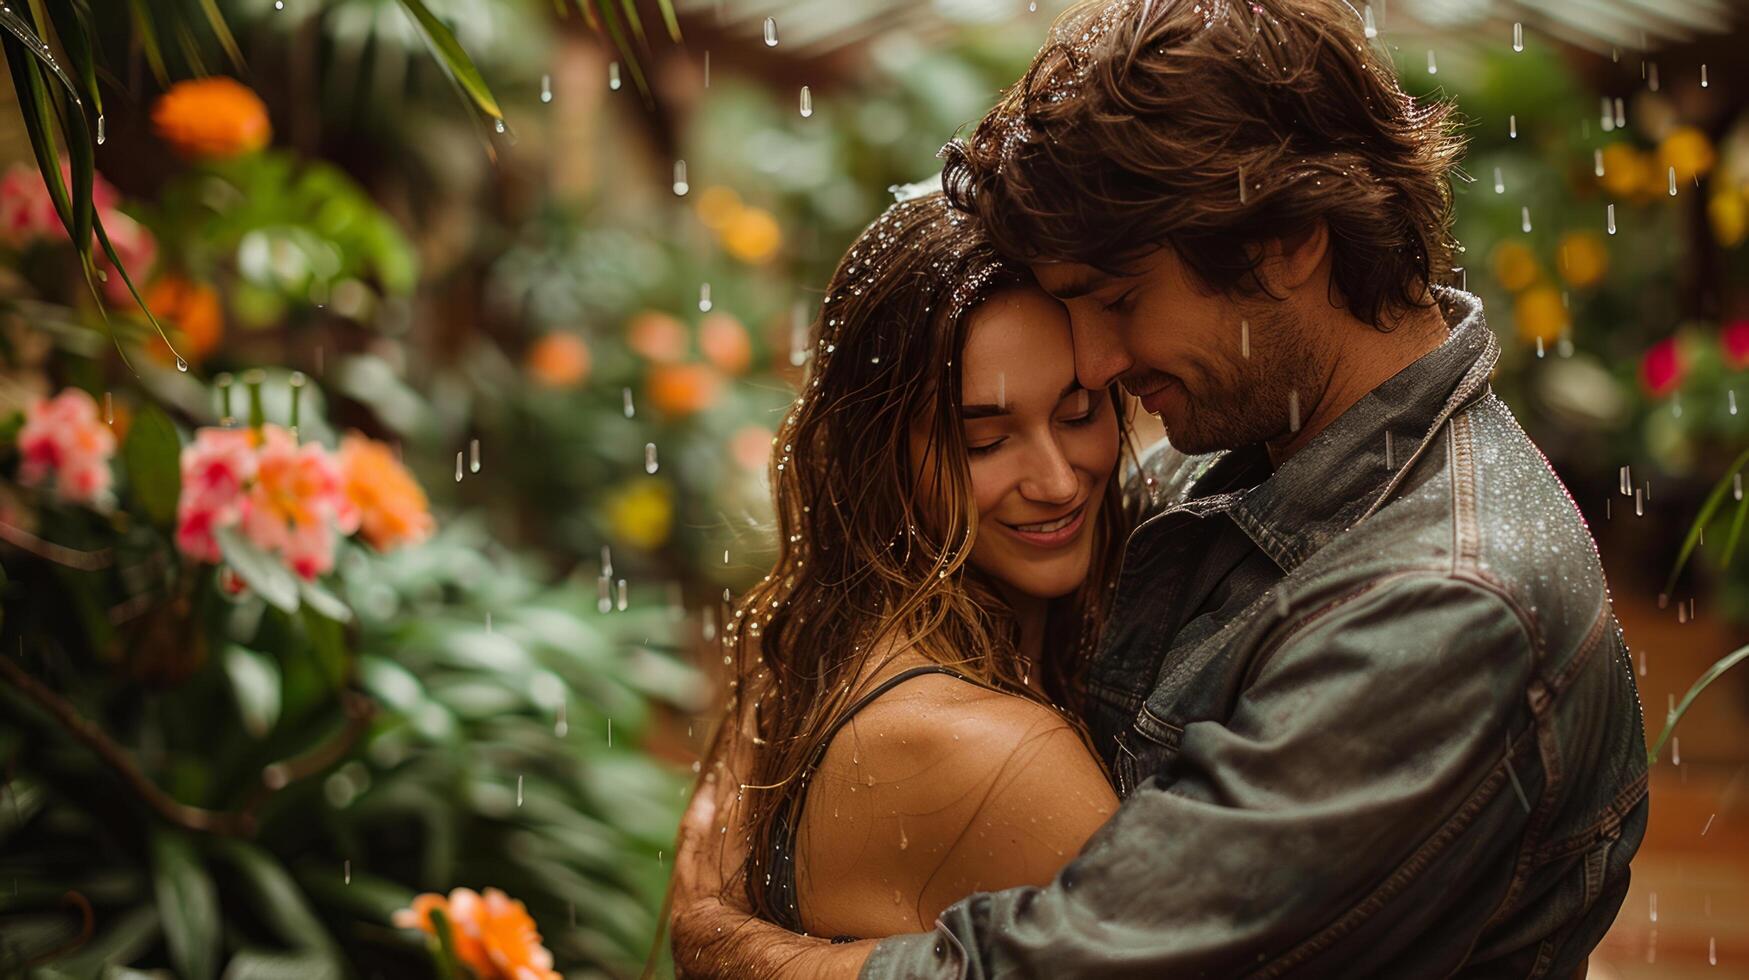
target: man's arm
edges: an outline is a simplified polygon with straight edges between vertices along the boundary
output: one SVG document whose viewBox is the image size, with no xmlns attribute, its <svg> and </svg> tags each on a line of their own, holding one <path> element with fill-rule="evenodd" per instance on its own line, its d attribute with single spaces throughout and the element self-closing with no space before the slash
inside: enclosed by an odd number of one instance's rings
<svg viewBox="0 0 1749 980">
<path fill-rule="evenodd" d="M 1408 943 L 1427 944 L 1458 903 L 1491 908 L 1488 871 L 1517 850 L 1526 814 L 1501 770 L 1508 736 L 1522 733 L 1532 645 L 1516 615 L 1497 595 L 1478 585 L 1428 575 L 1400 579 L 1338 604 L 1270 655 L 1226 721 L 1187 724 L 1171 783 L 1149 778 L 1050 886 L 974 895 L 943 912 L 934 933 L 884 939 L 865 964 L 864 980 L 935 977 L 1237 976 L 1289 956 L 1345 955 L 1383 964 Z M 1465 954 L 1467 940 L 1454 928 L 1440 939 L 1454 960 Z M 1327 947 L 1295 949 L 1335 925 Z"/>
</svg>

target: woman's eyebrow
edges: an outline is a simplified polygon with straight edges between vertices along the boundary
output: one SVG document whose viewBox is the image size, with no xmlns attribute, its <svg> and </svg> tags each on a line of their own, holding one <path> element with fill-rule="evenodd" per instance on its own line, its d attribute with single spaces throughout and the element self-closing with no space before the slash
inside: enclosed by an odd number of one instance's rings
<svg viewBox="0 0 1749 980">
<path fill-rule="evenodd" d="M 961 406 L 960 413 L 962 419 L 976 419 L 1002 416 L 1009 414 L 1005 406 L 989 403 L 982 403 Z M 1057 402 L 1067 397 L 1081 387 L 1077 381 L 1072 380 L 1060 391 Z"/>
</svg>

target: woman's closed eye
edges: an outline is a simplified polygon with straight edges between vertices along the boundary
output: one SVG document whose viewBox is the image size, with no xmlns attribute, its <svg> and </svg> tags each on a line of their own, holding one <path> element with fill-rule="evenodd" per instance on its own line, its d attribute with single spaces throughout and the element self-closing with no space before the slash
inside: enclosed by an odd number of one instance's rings
<svg viewBox="0 0 1749 980">
<path fill-rule="evenodd" d="M 1100 305 L 1106 312 L 1114 314 L 1122 314 L 1130 312 L 1133 306 L 1133 298 L 1140 287 L 1138 285 L 1129 289 L 1110 302 L 1100 301 Z"/>
</svg>

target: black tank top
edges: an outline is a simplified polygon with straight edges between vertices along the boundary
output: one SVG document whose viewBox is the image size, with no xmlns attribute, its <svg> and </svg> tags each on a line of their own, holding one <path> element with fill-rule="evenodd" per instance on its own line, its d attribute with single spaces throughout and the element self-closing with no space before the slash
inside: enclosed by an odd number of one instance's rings
<svg viewBox="0 0 1749 980">
<path fill-rule="evenodd" d="M 770 908 L 775 909 L 776 923 L 793 932 L 804 932 L 799 911 L 795 867 L 796 837 L 800 827 L 792 825 L 787 817 L 779 816 L 774 836 L 772 870 L 766 885 Z M 809 782 L 817 770 L 837 733 L 862 709 L 896 686 L 912 678 L 929 674 L 944 674 L 974 684 L 968 677 L 950 668 L 938 665 L 925 665 L 904 670 L 883 681 L 854 701 L 827 731 L 805 768 L 795 812 L 799 817 L 804 811 Z M 851 942 L 860 937 L 835 936 L 833 942 Z"/>
</svg>

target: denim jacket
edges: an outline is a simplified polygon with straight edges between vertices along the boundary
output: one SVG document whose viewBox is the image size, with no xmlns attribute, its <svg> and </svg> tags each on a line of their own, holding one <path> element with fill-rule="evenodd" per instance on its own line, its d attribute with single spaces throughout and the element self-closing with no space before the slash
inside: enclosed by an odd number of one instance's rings
<svg viewBox="0 0 1749 980">
<path fill-rule="evenodd" d="M 1499 350 L 1473 295 L 1441 290 L 1450 338 L 1362 399 L 1271 474 L 1260 449 L 1234 451 L 1216 460 L 1155 459 L 1149 469 L 1163 505 L 1130 536 L 1116 598 L 1090 684 L 1089 726 L 1119 783 L 1122 807 L 1050 885 L 971 895 L 942 913 L 934 933 L 892 937 L 875 948 L 861 977 L 1568 977 L 1582 964 L 1618 912 L 1647 819 L 1647 768 L 1639 699 L 1592 538 L 1565 488 L 1487 383 Z"/>
</svg>

